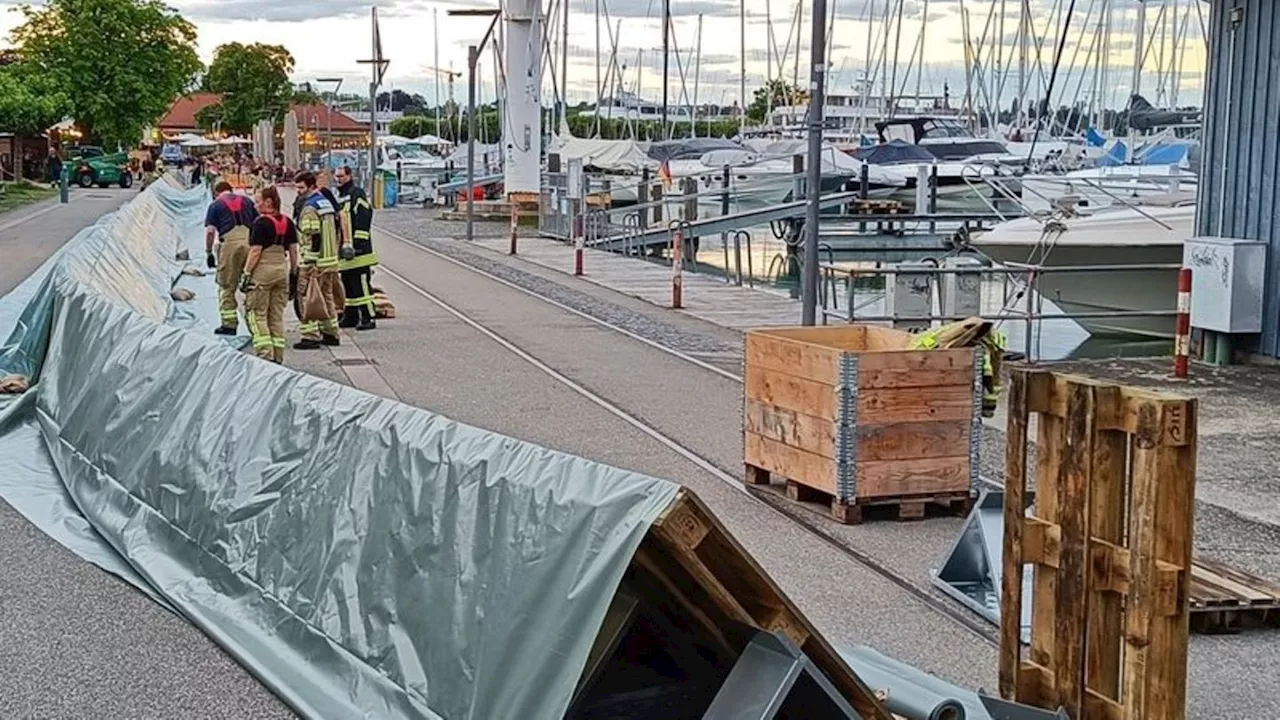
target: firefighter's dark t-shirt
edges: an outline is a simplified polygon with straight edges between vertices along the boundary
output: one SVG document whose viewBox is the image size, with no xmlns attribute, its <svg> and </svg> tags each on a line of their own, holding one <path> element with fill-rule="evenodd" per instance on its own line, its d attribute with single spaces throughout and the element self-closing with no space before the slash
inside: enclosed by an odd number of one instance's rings
<svg viewBox="0 0 1280 720">
<path fill-rule="evenodd" d="M 220 237 L 224 237 L 237 226 L 250 226 L 259 215 L 252 199 L 242 195 L 229 194 L 221 196 L 210 205 L 206 214 L 205 225 L 215 227 Z"/>
<path fill-rule="evenodd" d="M 254 221 L 250 231 L 250 246 L 256 246 L 264 248 L 279 246 L 287 250 L 289 246 L 296 245 L 298 241 L 296 227 L 292 220 L 284 216 L 279 215 L 273 216 L 261 215 Z"/>
</svg>

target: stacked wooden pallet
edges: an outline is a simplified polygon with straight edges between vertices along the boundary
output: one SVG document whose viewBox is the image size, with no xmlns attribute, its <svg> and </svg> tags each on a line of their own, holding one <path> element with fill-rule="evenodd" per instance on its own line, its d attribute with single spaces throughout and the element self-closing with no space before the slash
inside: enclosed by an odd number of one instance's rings
<svg viewBox="0 0 1280 720">
<path fill-rule="evenodd" d="M 1198 558 L 1193 566 L 1190 593 L 1191 629 L 1197 632 L 1212 633 L 1231 633 L 1258 627 L 1280 627 L 1280 585 L 1223 564 Z"/>
</svg>

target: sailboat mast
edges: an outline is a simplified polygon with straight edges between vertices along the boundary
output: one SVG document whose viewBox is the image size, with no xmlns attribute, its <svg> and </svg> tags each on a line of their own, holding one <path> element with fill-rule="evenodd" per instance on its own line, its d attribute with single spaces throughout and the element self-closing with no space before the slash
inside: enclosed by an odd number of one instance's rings
<svg viewBox="0 0 1280 720">
<path fill-rule="evenodd" d="M 561 103 L 560 122 L 562 127 L 567 126 L 567 115 L 568 101 L 567 97 L 568 87 L 567 82 L 568 60 L 569 30 L 569 1 L 565 0 L 563 4 L 562 33 L 561 62 Z"/>
<path fill-rule="evenodd" d="M 740 88 L 739 107 L 740 133 L 745 132 L 747 103 L 746 98 L 746 71 L 745 67 L 746 49 L 746 0 L 740 0 Z"/>
<path fill-rule="evenodd" d="M 1135 34 L 1134 62 L 1130 96 L 1128 105 L 1129 109 L 1127 120 L 1129 141 L 1126 150 L 1126 163 L 1132 162 L 1137 136 L 1137 132 L 1132 123 L 1133 100 L 1141 93 L 1141 79 L 1144 51 L 1146 6 L 1144 0 L 1138 0 L 1138 10 Z"/>
<path fill-rule="evenodd" d="M 1027 79 L 1028 65 L 1028 43 L 1030 31 L 1029 24 L 1029 0 L 1020 0 L 1020 15 L 1018 35 L 1019 47 L 1019 76 L 1018 99 L 1018 128 L 1024 127 L 1024 120 L 1030 120 L 1030 114 L 1026 106 Z"/>
<path fill-rule="evenodd" d="M 699 95 L 700 73 L 702 42 L 702 35 L 703 15 L 700 13 L 697 17 L 696 52 L 695 54 L 694 81 L 694 88 L 691 107 L 690 105 L 690 137 L 697 137 L 696 132 L 697 112 Z"/>
<path fill-rule="evenodd" d="M 443 137 L 441 126 L 440 70 L 439 63 L 438 9 L 433 8 L 433 28 L 434 42 L 433 53 L 434 57 L 433 62 L 433 67 L 435 99 L 435 134 L 439 137 Z"/>
<path fill-rule="evenodd" d="M 925 52 L 926 28 L 927 28 L 929 4 L 928 0 L 924 0 L 922 10 L 922 17 L 920 29 L 919 50 L 917 69 L 917 78 L 915 90 L 915 100 L 918 108 L 920 102 L 923 71 L 924 66 Z"/>
<path fill-rule="evenodd" d="M 668 139 L 667 129 L 669 92 L 669 60 L 670 38 L 670 0 L 663 0 L 662 17 L 662 42 L 663 60 L 662 97 L 661 140 Z"/>
</svg>

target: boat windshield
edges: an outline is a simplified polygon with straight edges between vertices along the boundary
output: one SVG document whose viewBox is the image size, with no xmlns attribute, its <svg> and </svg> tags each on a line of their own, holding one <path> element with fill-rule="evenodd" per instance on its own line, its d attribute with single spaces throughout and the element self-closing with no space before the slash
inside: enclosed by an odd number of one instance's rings
<svg viewBox="0 0 1280 720">
<path fill-rule="evenodd" d="M 431 159 L 433 156 L 419 145 L 411 144 L 399 144 L 401 145 L 390 146 L 386 148 L 387 157 L 391 160 L 404 160 Z"/>
<path fill-rule="evenodd" d="M 953 121 L 932 119 L 923 122 L 921 139 L 958 138 L 970 138 L 974 136 L 964 125 Z"/>
</svg>

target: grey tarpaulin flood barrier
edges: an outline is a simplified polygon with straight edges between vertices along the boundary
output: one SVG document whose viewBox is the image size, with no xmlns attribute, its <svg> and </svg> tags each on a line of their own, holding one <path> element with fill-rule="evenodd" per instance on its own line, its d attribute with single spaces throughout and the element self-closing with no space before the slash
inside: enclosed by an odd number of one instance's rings
<svg viewBox="0 0 1280 720">
<path fill-rule="evenodd" d="M 174 304 L 168 293 L 184 264 L 174 254 L 185 247 L 201 261 L 200 219 L 207 194 L 157 183 L 121 210 L 82 233 L 23 286 L 0 301 L 0 374 L 23 373 L 35 383 L 25 395 L 0 398 L 0 497 L 65 546 L 148 592 L 200 627 L 302 715 L 320 718 L 551 718 L 563 715 L 620 579 L 648 528 L 677 495 L 677 485 L 523 443 L 245 356 L 212 335 L 212 278 L 181 278 L 198 293 L 195 302 Z"/>
</svg>

